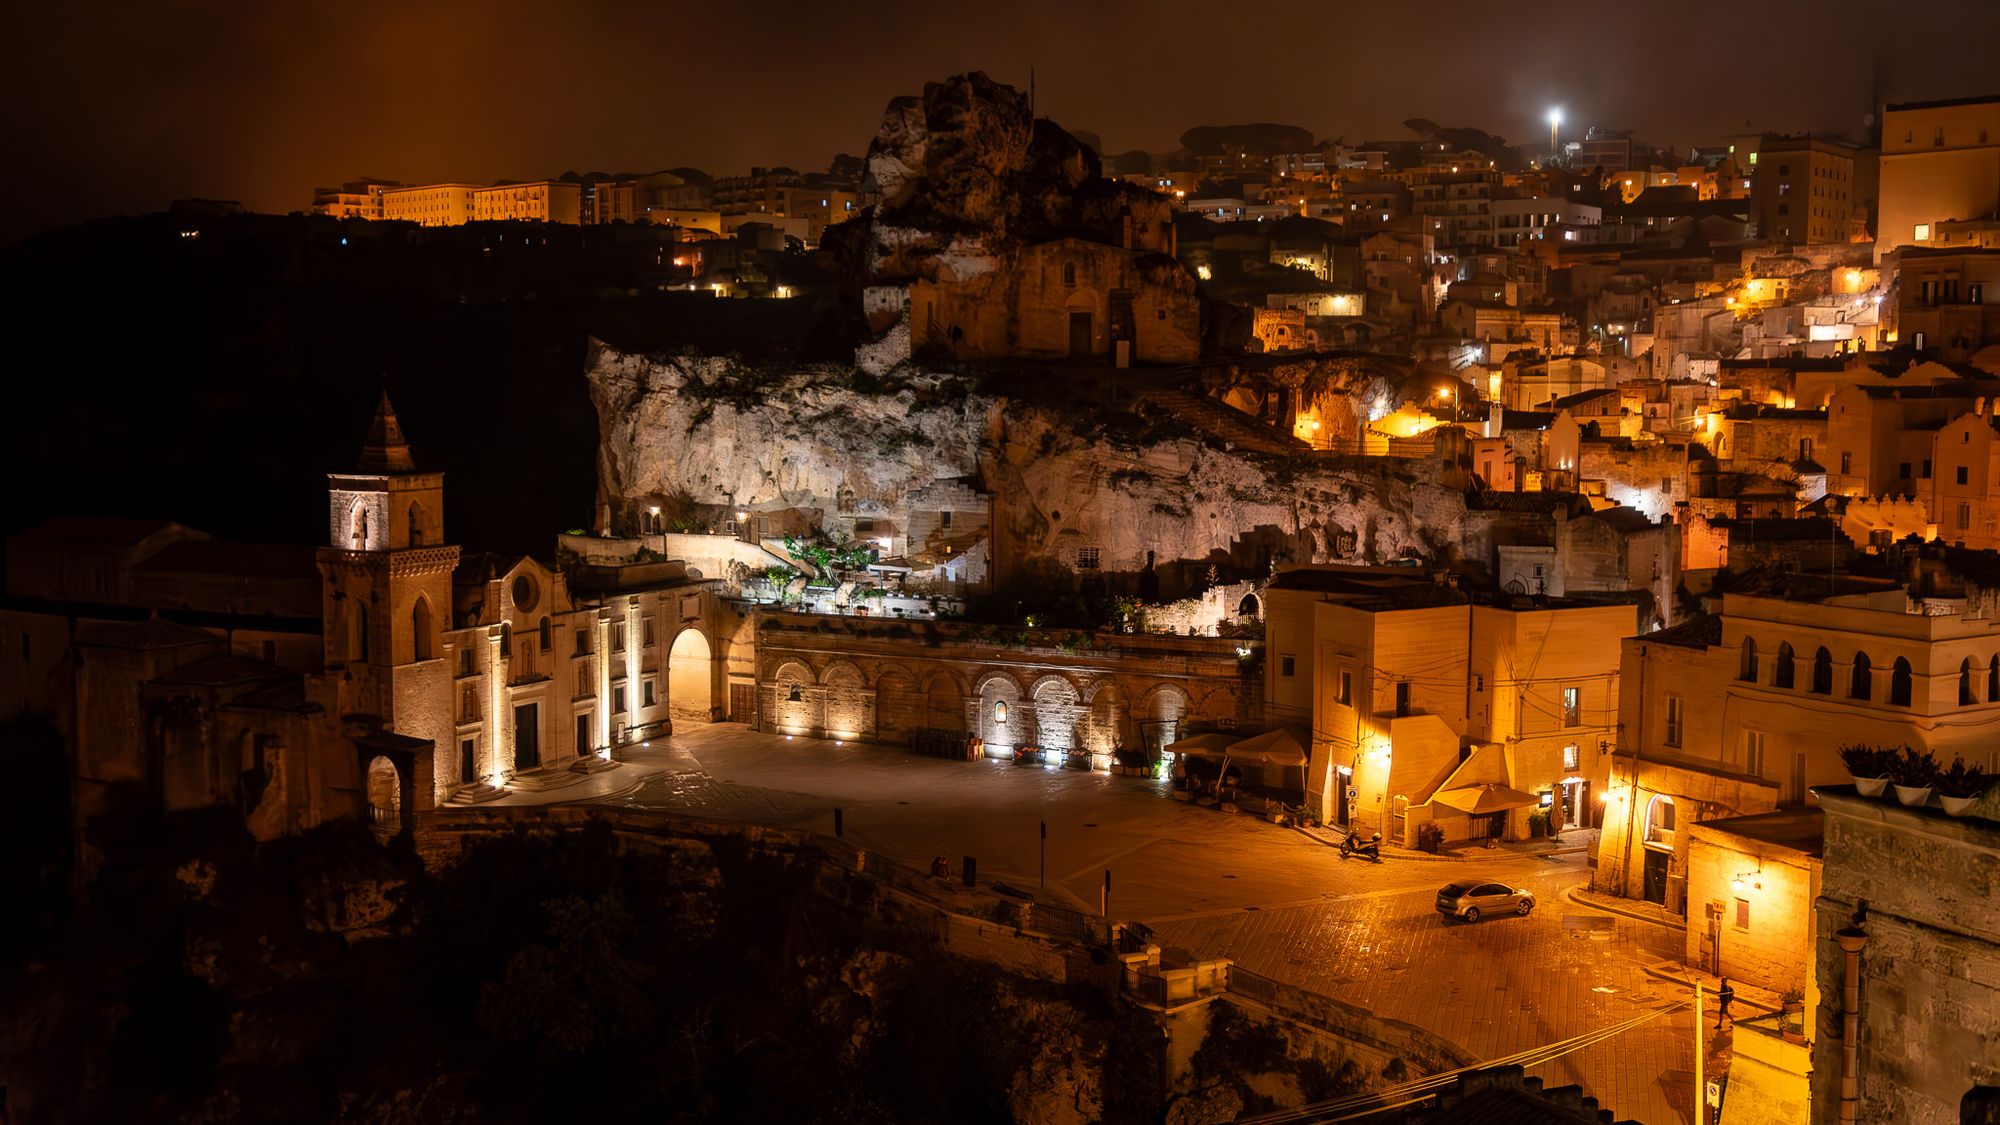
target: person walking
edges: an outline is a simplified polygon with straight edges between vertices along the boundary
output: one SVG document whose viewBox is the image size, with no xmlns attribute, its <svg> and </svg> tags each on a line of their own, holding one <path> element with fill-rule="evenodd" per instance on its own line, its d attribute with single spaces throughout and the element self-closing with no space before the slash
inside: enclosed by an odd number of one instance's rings
<svg viewBox="0 0 2000 1125">
<path fill-rule="evenodd" d="M 1722 1029 L 1724 1020 L 1728 1017 L 1728 1009 L 1734 997 L 1734 991 L 1727 978 L 1722 978 L 1720 987 L 1717 992 L 1718 1004 L 1718 1015 L 1715 1027 L 1717 1031 Z"/>
</svg>

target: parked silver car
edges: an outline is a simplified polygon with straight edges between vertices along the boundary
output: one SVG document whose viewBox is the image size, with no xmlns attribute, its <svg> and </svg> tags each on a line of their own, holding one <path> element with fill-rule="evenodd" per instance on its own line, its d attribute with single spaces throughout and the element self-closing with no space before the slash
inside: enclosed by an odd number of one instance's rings
<svg viewBox="0 0 2000 1125">
<path fill-rule="evenodd" d="M 1477 922 L 1482 915 L 1512 913 L 1526 916 L 1535 907 L 1535 898 L 1532 892 L 1495 881 L 1465 880 L 1449 884 L 1439 891 L 1435 901 L 1435 908 L 1441 914 L 1458 917 L 1468 922 Z"/>
</svg>

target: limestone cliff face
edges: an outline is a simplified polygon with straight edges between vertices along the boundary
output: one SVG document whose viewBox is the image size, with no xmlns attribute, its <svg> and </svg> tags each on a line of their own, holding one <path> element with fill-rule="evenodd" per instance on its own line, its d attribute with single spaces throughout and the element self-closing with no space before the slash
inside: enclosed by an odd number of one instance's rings
<svg viewBox="0 0 2000 1125">
<path fill-rule="evenodd" d="M 629 530 L 646 507 L 681 493 L 700 505 L 813 509 L 830 531 L 843 515 L 875 511 L 896 519 L 909 493 L 940 478 L 968 477 L 993 496 L 995 577 L 1001 586 L 1068 580 L 1091 550 L 1102 572 L 1137 572 L 1150 560 L 1168 578 L 1161 592 L 1174 597 L 1212 564 L 1224 578 L 1262 576 L 1274 563 L 1449 558 L 1457 549 L 1464 518 L 1463 498 L 1443 465 L 1383 458 L 1363 461 L 1257 456 L 1219 447 L 1165 411 L 1100 408 L 1088 403 L 1050 403 L 978 393 L 963 376 L 901 369 L 884 382 L 845 368 L 758 368 L 719 358 L 630 356 L 599 346 L 588 374 L 600 417 L 600 499 L 614 531 Z"/>
</svg>

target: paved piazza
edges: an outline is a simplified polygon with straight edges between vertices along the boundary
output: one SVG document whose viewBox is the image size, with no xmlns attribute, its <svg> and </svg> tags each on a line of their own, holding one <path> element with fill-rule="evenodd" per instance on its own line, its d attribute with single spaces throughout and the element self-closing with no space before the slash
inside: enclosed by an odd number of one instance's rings
<svg viewBox="0 0 2000 1125">
<path fill-rule="evenodd" d="M 841 809 L 848 840 L 925 869 L 934 856 L 977 856 L 981 876 L 1033 890 L 1038 882 L 1038 822 L 1048 824 L 1047 877 L 1050 895 L 1094 911 L 1104 871 L 1111 871 L 1112 914 L 1152 924 L 1165 944 L 1238 964 L 1436 1030 L 1482 1058 L 1498 1057 L 1590 1032 L 1685 994 L 1643 973 L 1641 966 L 1677 956 L 1679 932 L 1571 906 L 1560 892 L 1587 879 L 1582 853 L 1547 858 L 1492 851 L 1464 859 L 1392 858 L 1381 864 L 1341 859 L 1337 850 L 1302 833 L 1173 801 L 1162 781 L 916 756 L 888 748 L 763 734 L 720 723 L 629 750 L 633 767 L 664 771 L 601 802 L 831 832 L 835 807 Z M 1535 1071 L 1552 1084 L 1580 1082 L 1620 1115 L 1655 1125 L 1691 1120 L 1692 1020 L 1686 1012 L 1660 1018 L 1613 1040 L 1563 1057 Z M 1533 915 L 1447 925 L 1430 908 L 1437 886 L 1475 873 L 1533 888 L 1540 902 Z"/>
</svg>

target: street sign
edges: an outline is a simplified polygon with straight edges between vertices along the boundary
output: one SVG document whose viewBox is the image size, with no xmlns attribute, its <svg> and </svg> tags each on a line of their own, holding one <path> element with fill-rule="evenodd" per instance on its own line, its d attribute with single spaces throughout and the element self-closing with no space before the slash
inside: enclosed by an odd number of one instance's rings
<svg viewBox="0 0 2000 1125">
<path fill-rule="evenodd" d="M 1709 1107 L 1718 1108 L 1721 1102 L 1722 1086 L 1719 1081 L 1711 1080 L 1706 1083 L 1706 1102 Z"/>
<path fill-rule="evenodd" d="M 1358 799 L 1358 787 L 1349 786 L 1346 791 L 1346 796 L 1349 801 Z"/>
</svg>

